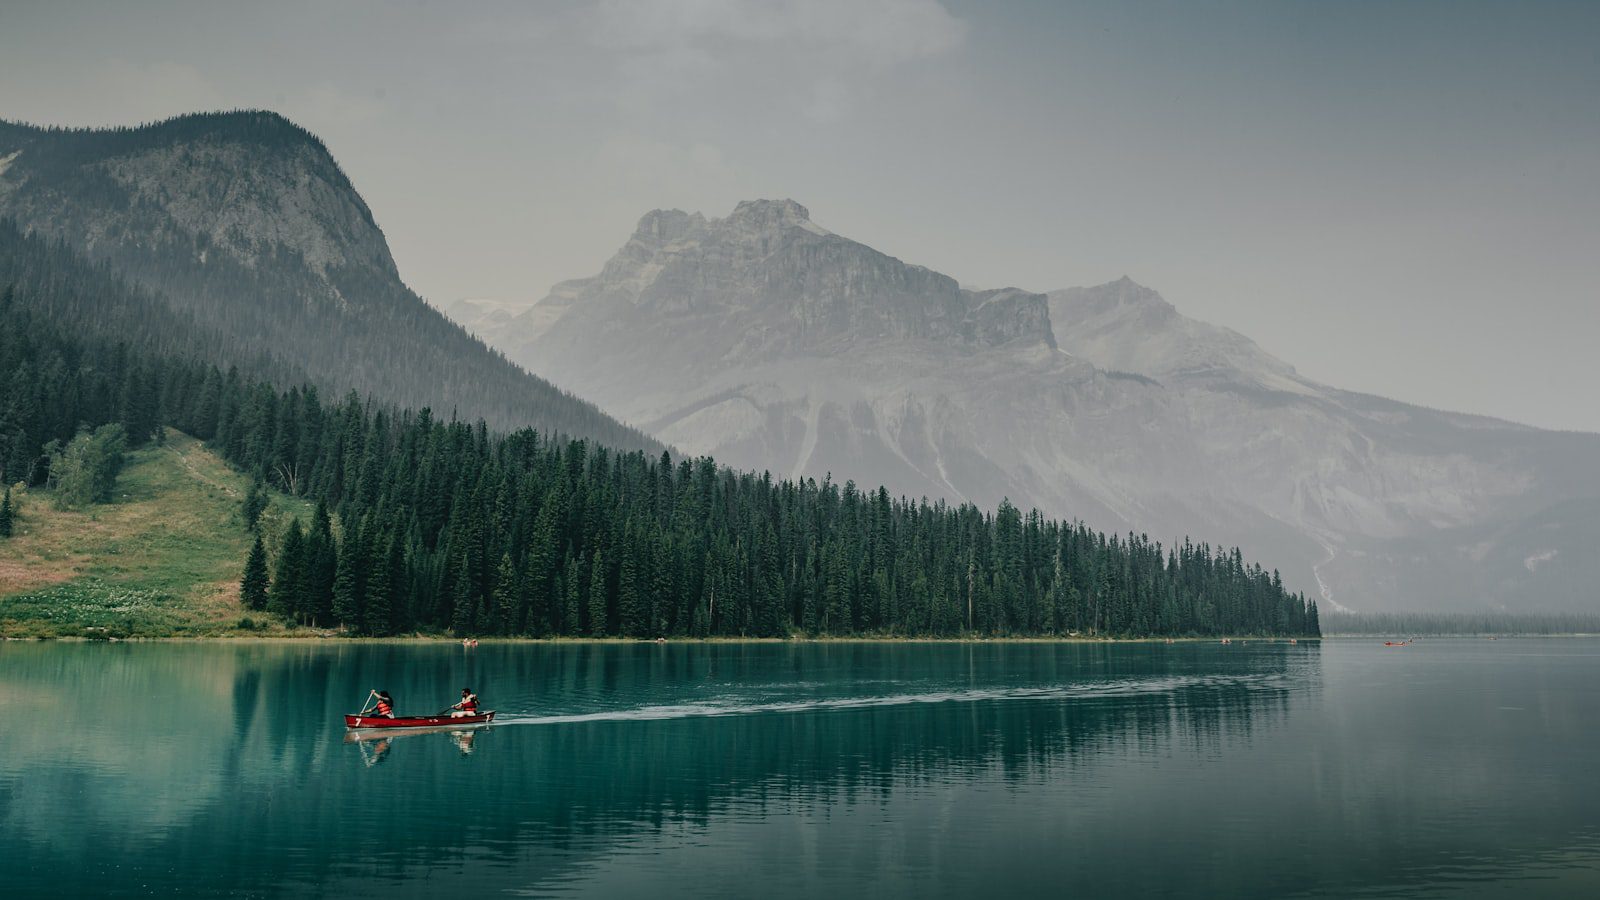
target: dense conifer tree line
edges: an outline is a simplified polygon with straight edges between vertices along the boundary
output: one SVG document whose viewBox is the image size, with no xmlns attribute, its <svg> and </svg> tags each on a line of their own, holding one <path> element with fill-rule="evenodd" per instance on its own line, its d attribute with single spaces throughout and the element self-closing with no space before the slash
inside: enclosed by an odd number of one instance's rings
<svg viewBox="0 0 1600 900">
<path fill-rule="evenodd" d="M 628 452 L 526 430 L 509 433 L 366 402 L 353 394 L 329 404 L 314 387 L 278 388 L 213 364 L 200 349 L 185 355 L 166 338 L 127 343 L 95 329 L 67 327 L 14 289 L 0 291 L 0 376 L 7 390 L 0 411 L 0 451 L 8 480 L 43 481 L 49 477 L 48 441 L 69 439 L 85 425 L 117 424 L 135 447 L 165 424 L 193 434 L 271 487 L 318 501 L 310 522 L 289 521 L 271 561 L 264 547 L 252 548 L 241 593 L 245 603 L 305 623 L 376 635 L 425 630 L 491 635 L 749 636 L 890 634 L 905 635 L 1313 635 L 1318 633 L 1316 606 L 1285 590 L 1277 575 L 1245 563 L 1239 552 L 1189 544 L 1169 549 L 1140 535 L 1107 535 L 1004 504 L 992 514 L 971 506 L 908 500 L 845 482 L 790 481 L 720 468 L 713 461 Z"/>
</svg>

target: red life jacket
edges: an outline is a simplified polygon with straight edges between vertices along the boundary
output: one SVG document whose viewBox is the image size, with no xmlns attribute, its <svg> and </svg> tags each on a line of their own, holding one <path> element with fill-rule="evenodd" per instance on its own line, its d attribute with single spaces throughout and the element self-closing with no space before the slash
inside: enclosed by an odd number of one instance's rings
<svg viewBox="0 0 1600 900">
<path fill-rule="evenodd" d="M 460 705 L 462 711 L 470 713 L 476 713 L 478 702 L 476 695 L 470 695 L 466 698 L 464 698 Z"/>
<path fill-rule="evenodd" d="M 392 705 L 388 702 L 380 698 L 376 707 L 376 712 L 378 716 L 387 717 L 392 717 Z"/>
</svg>

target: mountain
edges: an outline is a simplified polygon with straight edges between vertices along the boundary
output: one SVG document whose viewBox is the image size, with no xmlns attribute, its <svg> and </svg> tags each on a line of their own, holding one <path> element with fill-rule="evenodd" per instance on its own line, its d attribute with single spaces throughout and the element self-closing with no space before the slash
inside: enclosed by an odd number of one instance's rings
<svg viewBox="0 0 1600 900">
<path fill-rule="evenodd" d="M 231 342 L 237 354 L 273 353 L 297 365 L 326 390 L 357 393 L 403 406 L 422 407 L 507 427 L 528 426 L 601 440 L 616 447 L 660 450 L 657 442 L 512 364 L 429 306 L 405 285 L 374 216 L 320 140 L 270 111 L 189 115 L 143 127 L 100 130 L 46 129 L 0 121 L 0 214 L 25 232 L 63 241 L 95 263 L 103 263 Z"/>
<path fill-rule="evenodd" d="M 1436 411 L 1319 385 L 1233 331 L 1186 318 L 1154 291 L 1130 281 L 1039 294 L 1013 288 L 975 293 L 936 271 L 903 262 L 821 228 L 797 202 L 742 202 L 724 219 L 661 209 L 645 215 L 629 240 L 595 277 L 562 283 L 531 308 L 480 326 L 486 339 L 679 447 L 740 467 L 890 486 L 896 492 L 994 505 L 1002 498 L 1110 528 L 1242 546 L 1248 556 L 1278 565 L 1288 583 L 1350 609 L 1592 608 L 1600 564 L 1577 548 L 1600 539 L 1600 436 L 1548 432 L 1496 420 Z"/>
</svg>

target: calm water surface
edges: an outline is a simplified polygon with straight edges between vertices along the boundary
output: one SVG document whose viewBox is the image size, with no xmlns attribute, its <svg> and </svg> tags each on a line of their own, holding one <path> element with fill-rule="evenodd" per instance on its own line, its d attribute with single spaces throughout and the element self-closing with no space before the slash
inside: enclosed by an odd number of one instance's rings
<svg viewBox="0 0 1600 900">
<path fill-rule="evenodd" d="M 944 644 L 459 646 L 264 644 L 2 644 L 0 657 L 0 893 L 15 895 L 485 895 L 646 897 L 1291 896 L 1600 896 L 1600 640 L 1431 640 L 1395 650 L 1355 639 L 1318 644 L 1154 645 Z M 391 690 L 404 713 L 446 707 L 470 683 L 502 718 L 486 730 L 347 742 L 340 718 L 376 686 Z"/>
</svg>

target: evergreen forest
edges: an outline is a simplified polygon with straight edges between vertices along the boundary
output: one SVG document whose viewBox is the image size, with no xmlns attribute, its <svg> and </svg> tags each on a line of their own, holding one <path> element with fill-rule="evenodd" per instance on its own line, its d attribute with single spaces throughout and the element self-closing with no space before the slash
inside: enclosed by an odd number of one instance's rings
<svg viewBox="0 0 1600 900">
<path fill-rule="evenodd" d="M 1188 542 L 1169 548 L 1142 535 L 1109 535 L 1003 503 L 997 510 L 895 497 L 845 481 L 786 480 L 720 467 L 712 460 L 624 450 L 529 429 L 506 432 L 350 395 L 331 401 L 267 353 L 239 353 L 245 367 L 226 363 L 214 332 L 62 248 L 12 232 L 0 245 L 0 385 L 0 457 L 5 483 L 45 484 L 73 438 L 114 424 L 116 440 L 135 448 L 173 427 L 204 440 L 234 466 L 259 478 L 243 513 L 256 527 L 261 491 L 281 490 L 315 502 L 316 513 L 258 541 L 244 564 L 242 602 L 297 622 L 364 635 L 449 632 L 459 635 L 777 637 L 793 635 L 978 636 L 1083 635 L 1107 636 L 1318 635 L 1317 607 L 1237 551 Z"/>
</svg>

